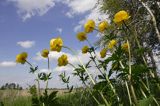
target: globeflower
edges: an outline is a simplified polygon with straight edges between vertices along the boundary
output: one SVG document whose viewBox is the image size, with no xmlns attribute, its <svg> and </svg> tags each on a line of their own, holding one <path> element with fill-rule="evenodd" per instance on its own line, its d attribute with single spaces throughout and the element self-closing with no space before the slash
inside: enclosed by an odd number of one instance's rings
<svg viewBox="0 0 160 106">
<path fill-rule="evenodd" d="M 62 56 L 58 58 L 58 66 L 66 66 L 68 63 L 68 59 L 67 55 L 63 54 Z"/>
<path fill-rule="evenodd" d="M 101 50 L 100 53 L 101 58 L 107 57 L 106 56 L 107 49 L 105 48 Z"/>
<path fill-rule="evenodd" d="M 23 52 L 19 54 L 16 56 L 16 62 L 19 63 L 24 64 L 25 63 L 28 56 L 29 55 L 25 52 Z"/>
<path fill-rule="evenodd" d="M 86 33 L 89 33 L 93 31 L 95 27 L 95 22 L 92 20 L 88 20 L 84 25 L 84 29 Z"/>
<path fill-rule="evenodd" d="M 103 32 L 109 25 L 107 21 L 103 21 L 99 23 L 98 28 L 100 32 Z"/>
<path fill-rule="evenodd" d="M 42 57 L 47 58 L 48 58 L 49 52 L 49 50 L 45 49 L 43 51 L 42 49 L 41 55 Z"/>
<path fill-rule="evenodd" d="M 127 52 L 128 52 L 128 43 L 124 43 L 124 45 L 123 43 L 121 47 L 122 49 L 123 50 Z"/>
<path fill-rule="evenodd" d="M 88 52 L 89 48 L 88 46 L 84 46 L 82 49 L 82 53 L 85 54 Z"/>
<path fill-rule="evenodd" d="M 79 41 L 83 41 L 87 39 L 87 36 L 85 32 L 81 32 L 77 33 L 77 38 Z"/>
<path fill-rule="evenodd" d="M 115 40 L 111 40 L 108 45 L 108 48 L 111 49 L 117 44 L 117 41 Z"/>
<path fill-rule="evenodd" d="M 118 12 L 114 15 L 114 17 L 113 21 L 117 24 L 123 22 L 121 21 L 125 21 L 129 19 L 130 17 L 128 13 L 126 11 L 122 10 Z"/>
<path fill-rule="evenodd" d="M 59 37 L 55 38 L 54 38 L 50 40 L 50 49 L 51 51 L 55 51 L 60 52 L 63 45 L 63 40 Z"/>
</svg>

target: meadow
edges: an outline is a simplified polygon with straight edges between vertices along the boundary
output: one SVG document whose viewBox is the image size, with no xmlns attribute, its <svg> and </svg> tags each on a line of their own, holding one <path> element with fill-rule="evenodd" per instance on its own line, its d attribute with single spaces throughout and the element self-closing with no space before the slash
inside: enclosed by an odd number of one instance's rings
<svg viewBox="0 0 160 106">
<path fill-rule="evenodd" d="M 48 41 L 48 45 L 40 51 L 40 56 L 45 60 L 42 62 L 46 63 L 46 67 L 47 71 L 44 72 L 39 69 L 38 65 L 31 61 L 32 57 L 28 52 L 21 52 L 15 56 L 16 63 L 26 66 L 29 66 L 29 73 L 35 75 L 35 85 L 30 86 L 28 90 L 0 90 L 0 100 L 3 102 L 4 106 L 71 106 L 160 106 L 160 75 L 159 71 L 160 41 L 160 3 L 156 0 L 101 0 L 97 0 L 102 1 L 96 5 L 101 7 L 101 12 L 104 14 L 108 13 L 108 19 L 99 20 L 89 19 L 85 20 L 82 31 L 76 32 L 76 36 L 77 43 L 82 42 L 86 42 L 80 50 L 74 49 L 65 44 L 65 40 L 60 36 L 55 36 Z M 63 67 L 64 69 L 68 66 L 72 67 L 72 74 L 67 74 L 67 70 L 64 70 L 58 75 L 60 79 L 66 86 L 66 90 L 50 90 L 48 87 L 49 80 L 53 79 L 52 74 L 56 71 L 52 71 L 51 53 L 56 53 L 60 54 L 56 57 L 56 67 Z M 76 89 L 74 85 L 70 84 L 73 77 L 77 77 L 82 84 L 82 88 Z M 90 39 L 88 39 L 94 35 L 98 35 L 99 39 L 94 42 Z M 40 90 L 41 81 L 45 82 L 44 90 Z M 75 56 L 76 63 L 69 59 L 71 57 L 70 53 Z M 88 60 L 83 60 L 79 54 L 88 56 Z"/>
<path fill-rule="evenodd" d="M 58 106 L 96 106 L 95 102 L 91 99 L 90 95 L 87 95 L 89 94 L 84 92 L 86 91 L 82 90 L 73 90 L 73 92 L 71 93 L 66 93 L 68 92 L 67 88 L 66 90 L 58 90 L 57 98 L 59 103 Z M 3 102 L 3 105 L 1 103 L 0 106 L 33 106 L 32 105 L 32 98 L 30 92 L 29 94 L 29 90 L 0 90 L 0 102 Z M 54 90 L 49 90 L 49 92 L 51 92 Z M 42 92 L 45 90 L 40 91 Z"/>
</svg>

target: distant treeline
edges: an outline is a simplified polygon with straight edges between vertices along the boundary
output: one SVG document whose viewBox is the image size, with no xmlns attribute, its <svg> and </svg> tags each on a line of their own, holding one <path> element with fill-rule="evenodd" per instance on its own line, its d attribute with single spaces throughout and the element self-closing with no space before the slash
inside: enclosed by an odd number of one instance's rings
<svg viewBox="0 0 160 106">
<path fill-rule="evenodd" d="M 22 90 L 23 89 L 19 84 L 13 83 L 7 83 L 3 85 L 2 85 L 0 89 L 2 90 L 11 89 L 18 90 Z"/>
</svg>

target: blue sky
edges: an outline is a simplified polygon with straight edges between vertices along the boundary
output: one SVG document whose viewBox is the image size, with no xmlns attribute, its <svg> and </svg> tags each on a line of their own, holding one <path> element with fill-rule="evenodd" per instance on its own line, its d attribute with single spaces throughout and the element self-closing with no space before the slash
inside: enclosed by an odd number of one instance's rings
<svg viewBox="0 0 160 106">
<path fill-rule="evenodd" d="M 28 60 L 35 65 L 39 65 L 40 69 L 41 70 L 45 71 L 47 66 L 46 61 L 40 57 L 39 52 L 45 48 L 49 48 L 49 42 L 51 38 L 59 36 L 64 40 L 64 44 L 79 51 L 85 43 L 79 42 L 76 38 L 76 33 L 79 31 L 83 31 L 83 25 L 87 19 L 92 19 L 97 22 L 104 19 L 107 19 L 107 15 L 103 14 L 100 14 L 99 10 L 99 6 L 95 7 L 97 0 L 0 0 L 0 49 L 0 86 L 7 82 L 16 82 L 23 86 L 25 86 L 30 83 L 34 83 L 34 76 L 28 73 L 28 65 L 20 65 L 15 63 L 15 56 L 19 53 L 25 51 L 29 54 Z M 64 87 L 64 85 L 59 81 L 58 74 L 66 70 L 66 71 L 71 70 L 71 67 L 66 67 L 58 68 L 56 65 L 56 60 L 61 54 L 66 53 L 69 55 L 71 61 L 74 62 L 76 61 L 74 56 L 65 50 L 60 53 L 52 53 L 51 55 L 52 59 L 51 63 L 53 63 L 52 67 L 53 75 L 53 83 L 49 84 L 50 87 Z M 93 42 L 98 40 L 97 33 L 91 33 L 88 38 Z M 85 62 L 87 58 L 78 53 Z M 73 84 L 78 85 L 74 81 Z"/>
</svg>

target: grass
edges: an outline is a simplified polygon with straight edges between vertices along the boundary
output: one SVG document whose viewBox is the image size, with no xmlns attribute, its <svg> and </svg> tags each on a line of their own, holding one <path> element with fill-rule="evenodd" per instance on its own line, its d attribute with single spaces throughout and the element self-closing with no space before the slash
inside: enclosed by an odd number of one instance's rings
<svg viewBox="0 0 160 106">
<path fill-rule="evenodd" d="M 81 90 L 76 90 L 71 93 L 64 93 L 67 91 L 63 92 L 65 91 L 59 91 L 58 95 L 57 96 L 59 104 L 59 106 L 97 106 L 97 105 L 93 100 L 91 96 L 85 91 Z M 31 97 L 27 90 L 20 90 L 22 91 L 14 90 L 0 90 L 0 102 L 2 101 L 4 105 L 5 106 L 31 106 Z"/>
<path fill-rule="evenodd" d="M 22 91 L 18 90 L 0 90 L 0 102 L 3 102 L 4 106 L 31 106 L 31 98 L 28 93 L 27 90 L 20 90 Z"/>
</svg>

